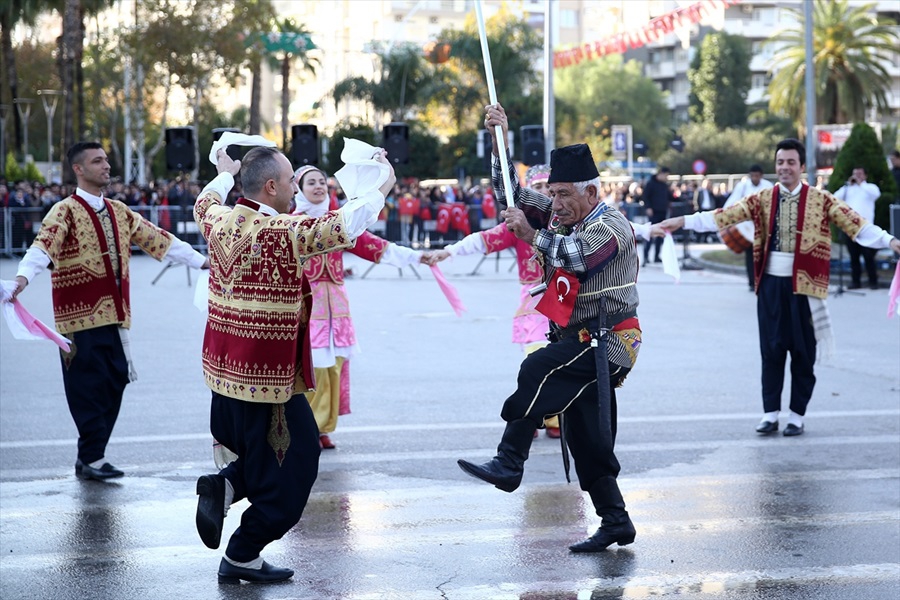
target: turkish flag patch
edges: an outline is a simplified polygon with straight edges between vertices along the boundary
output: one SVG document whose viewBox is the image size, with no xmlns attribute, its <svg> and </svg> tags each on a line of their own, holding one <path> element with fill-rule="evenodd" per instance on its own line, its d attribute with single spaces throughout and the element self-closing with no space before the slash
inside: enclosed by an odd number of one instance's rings
<svg viewBox="0 0 900 600">
<path fill-rule="evenodd" d="M 557 267 L 547 283 L 547 289 L 535 307 L 539 311 L 555 323 L 563 327 L 568 325 L 573 311 L 580 283 L 575 275 Z"/>
</svg>

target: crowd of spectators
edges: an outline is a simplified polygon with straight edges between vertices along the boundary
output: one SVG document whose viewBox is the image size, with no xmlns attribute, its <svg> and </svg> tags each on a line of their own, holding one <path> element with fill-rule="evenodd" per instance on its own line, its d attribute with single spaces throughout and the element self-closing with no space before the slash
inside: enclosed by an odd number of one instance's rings
<svg viewBox="0 0 900 600">
<path fill-rule="evenodd" d="M 391 241 L 415 247 L 436 246 L 457 241 L 469 233 L 493 226 L 496 222 L 497 212 L 491 188 L 483 182 L 461 184 L 451 180 L 426 185 L 414 177 L 399 181 L 387 199 L 375 232 Z M 0 252 L 21 254 L 32 242 L 42 219 L 52 205 L 74 192 L 74 186 L 23 181 L 10 183 L 0 178 Z M 172 180 L 160 180 L 141 186 L 114 179 L 107 191 L 108 197 L 125 203 L 165 228 L 182 235 L 189 233 L 190 227 L 177 224 L 193 222 L 192 207 L 203 184 L 177 178 Z M 673 203 L 680 203 L 680 211 L 689 212 L 723 206 L 730 192 L 727 183 L 707 179 L 689 180 L 673 177 L 668 183 Z M 600 197 L 623 212 L 630 221 L 641 222 L 645 219 L 644 194 L 645 181 L 618 180 L 601 183 Z M 346 198 L 333 176 L 328 182 L 332 209 L 341 206 Z M 226 202 L 232 204 L 242 193 L 238 181 Z"/>
</svg>

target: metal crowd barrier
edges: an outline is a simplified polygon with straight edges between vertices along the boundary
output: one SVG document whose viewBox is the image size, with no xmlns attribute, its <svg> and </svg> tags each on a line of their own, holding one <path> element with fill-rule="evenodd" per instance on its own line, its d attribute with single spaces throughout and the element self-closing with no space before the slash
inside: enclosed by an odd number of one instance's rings
<svg viewBox="0 0 900 600">
<path fill-rule="evenodd" d="M 42 207 L 11 208 L 6 207 L 0 210 L 0 255 L 9 258 L 21 257 L 33 241 L 40 228 L 43 217 L 48 210 Z M 198 251 L 205 252 L 206 244 L 193 217 L 193 206 L 138 206 L 130 208 L 156 225 L 172 233 L 180 239 L 188 243 Z M 134 246 L 132 252 L 140 252 L 139 248 Z"/>
</svg>

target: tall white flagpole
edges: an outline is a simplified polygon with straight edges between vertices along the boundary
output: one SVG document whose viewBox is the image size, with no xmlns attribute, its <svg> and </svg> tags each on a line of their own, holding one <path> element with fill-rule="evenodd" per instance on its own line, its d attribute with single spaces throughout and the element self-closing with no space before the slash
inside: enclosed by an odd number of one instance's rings
<svg viewBox="0 0 900 600">
<path fill-rule="evenodd" d="M 487 40 L 481 0 L 475 0 L 475 6 L 477 19 L 484 65 L 489 93 L 489 100 L 492 105 L 498 103 L 494 81 L 489 49 Z M 497 125 L 495 129 L 494 138 L 497 142 L 505 194 L 508 206 L 512 201 L 512 189 L 506 150 L 506 143 L 501 126 Z"/>
</svg>

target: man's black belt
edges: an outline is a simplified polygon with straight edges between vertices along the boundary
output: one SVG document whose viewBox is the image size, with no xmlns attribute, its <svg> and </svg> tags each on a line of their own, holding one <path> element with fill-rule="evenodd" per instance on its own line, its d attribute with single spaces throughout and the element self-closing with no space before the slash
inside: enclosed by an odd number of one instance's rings
<svg viewBox="0 0 900 600">
<path fill-rule="evenodd" d="M 596 333 L 600 328 L 598 325 L 598 319 L 591 319 L 560 328 L 552 329 L 547 333 L 547 337 L 550 342 L 554 343 L 566 338 L 576 335 L 581 331 L 585 330 L 589 333 Z M 610 330 L 620 323 L 628 319 L 636 316 L 636 308 L 623 312 L 607 315 L 604 321 L 603 329 Z"/>
</svg>

